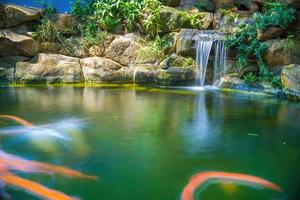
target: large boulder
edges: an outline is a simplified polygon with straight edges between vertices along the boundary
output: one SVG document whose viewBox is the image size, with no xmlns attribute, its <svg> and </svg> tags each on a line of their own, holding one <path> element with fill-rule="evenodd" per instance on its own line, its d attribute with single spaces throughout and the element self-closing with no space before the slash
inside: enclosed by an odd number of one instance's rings
<svg viewBox="0 0 300 200">
<path fill-rule="evenodd" d="M 59 53 L 63 47 L 61 44 L 62 43 L 56 42 L 40 42 L 39 45 L 39 53 L 46 53 L 55 54 L 59 54 Z"/>
<path fill-rule="evenodd" d="M 79 59 L 58 54 L 48 54 L 40 53 L 33 58 L 30 62 L 18 62 L 16 65 L 15 79 L 17 83 L 77 83 L 83 81 L 82 77 L 82 73 L 80 64 Z"/>
<path fill-rule="evenodd" d="M 26 56 L 30 57 L 33 56 L 38 53 L 39 49 L 39 47 L 38 42 L 37 42 L 30 37 L 24 35 L 18 34 L 8 30 L 1 30 L 0 33 L 0 56 L 11 56 L 15 55 Z"/>
<path fill-rule="evenodd" d="M 135 61 L 137 54 L 138 47 L 137 38 L 131 35 L 126 35 L 124 36 L 120 36 L 114 39 L 109 46 L 105 51 L 105 57 L 109 58 L 121 64 L 126 66 L 135 62 Z"/>
<path fill-rule="evenodd" d="M 296 41 L 292 41 L 293 45 L 293 47 L 289 47 L 289 43 L 292 42 L 287 40 L 289 39 L 281 39 L 283 40 L 277 39 L 279 40 L 270 40 L 265 42 L 265 43 L 268 47 L 268 49 L 265 54 L 264 57 L 269 67 L 274 67 L 288 65 L 294 63 L 300 63 L 300 42 L 295 40 Z"/>
<path fill-rule="evenodd" d="M 148 65 L 137 65 L 139 66 L 135 66 L 133 77 L 135 83 L 148 83 L 160 85 L 189 85 L 195 83 L 196 78 L 197 74 L 196 70 L 189 68 L 175 67 L 171 67 L 167 69 L 158 69 L 155 67 Z"/>
<path fill-rule="evenodd" d="M 0 15 L 2 16 L 4 24 L 5 27 L 10 28 L 8 27 L 13 27 L 23 23 L 24 22 L 32 21 L 35 20 L 41 16 L 41 10 L 35 8 L 27 7 L 20 6 L 11 4 L 5 4 L 0 7 Z"/>
<path fill-rule="evenodd" d="M 241 24 L 249 24 L 253 23 L 253 18 L 252 20 L 251 15 L 241 15 L 238 13 L 231 12 L 233 13 L 229 15 L 221 12 L 216 12 L 214 15 L 213 25 L 213 29 L 216 30 L 220 30 L 228 32 L 234 32 L 237 27 Z"/>
<path fill-rule="evenodd" d="M 188 16 L 181 11 L 177 10 L 177 9 L 165 6 L 163 6 L 160 11 L 160 15 L 162 22 L 162 33 L 166 33 L 179 30 L 181 28 L 187 27 L 188 29 L 190 26 L 190 21 Z"/>
<path fill-rule="evenodd" d="M 18 62 L 31 60 L 29 59 L 31 58 L 19 56 L 6 56 L 4 57 L 0 57 L 0 82 L 8 83 L 12 83 L 14 79 L 14 76 L 16 64 Z"/>
<path fill-rule="evenodd" d="M 295 92 L 300 93 L 300 65 L 295 64 L 291 64 L 291 65 L 284 66 L 281 72 L 281 81 L 284 89 L 290 90 Z"/>
<path fill-rule="evenodd" d="M 67 38 L 64 42 L 64 48 L 60 48 L 62 49 L 58 52 L 61 54 L 68 56 L 76 57 L 81 58 L 88 57 L 89 55 L 88 51 L 85 48 L 84 42 L 83 41 L 81 37 L 69 37 L 71 38 Z"/>
<path fill-rule="evenodd" d="M 176 45 L 176 52 L 181 55 L 192 56 L 196 55 L 195 54 L 195 47 L 194 43 L 193 38 L 197 32 L 199 30 L 195 29 L 181 29 L 179 33 Z"/>
<path fill-rule="evenodd" d="M 128 82 L 132 81 L 132 72 L 130 76 L 129 72 L 128 67 L 124 67 L 118 63 L 112 60 L 107 58 L 95 57 L 88 57 L 90 58 L 85 58 L 80 60 L 80 61 L 85 82 L 95 83 L 116 82 L 114 83 L 120 82 L 124 82 L 124 81 Z"/>
<path fill-rule="evenodd" d="M 267 40 L 280 38 L 284 33 L 284 30 L 280 27 L 275 26 L 271 26 L 269 27 L 264 30 L 258 30 L 257 33 L 257 39 L 260 41 L 265 41 Z"/>
</svg>

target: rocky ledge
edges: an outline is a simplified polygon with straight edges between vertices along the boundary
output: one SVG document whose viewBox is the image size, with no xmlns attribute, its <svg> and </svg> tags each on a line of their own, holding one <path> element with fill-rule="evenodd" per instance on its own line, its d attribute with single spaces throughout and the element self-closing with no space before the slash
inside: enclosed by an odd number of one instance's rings
<svg viewBox="0 0 300 200">
<path fill-rule="evenodd" d="M 146 55 L 141 49 L 146 45 L 143 31 L 132 33 L 109 33 L 102 41 L 87 48 L 82 42 L 82 38 L 78 33 L 70 31 L 77 22 L 71 14 L 54 14 L 50 17 L 57 25 L 61 33 L 66 36 L 67 43 L 62 43 L 58 41 L 48 42 L 40 41 L 36 39 L 33 27 L 39 23 L 42 11 L 38 9 L 5 4 L 0 6 L 0 84 L 15 84 L 44 83 L 48 84 L 57 83 L 131 83 L 165 85 L 193 85 L 197 79 L 198 70 L 195 64 L 195 49 L 192 39 L 196 32 L 200 30 L 207 30 L 232 29 L 240 23 L 248 23 L 251 15 L 259 4 L 259 0 L 245 7 L 249 8 L 247 12 L 243 12 L 241 18 L 232 21 L 227 19 L 225 15 L 215 10 L 222 5 L 219 1 L 213 1 L 213 5 L 208 2 L 204 11 L 187 11 L 191 12 L 197 12 L 197 17 L 202 21 L 202 25 L 195 30 L 189 24 L 185 8 L 190 8 L 189 1 L 182 0 L 179 8 L 168 7 L 168 5 L 178 5 L 178 1 L 166 1 L 160 14 L 165 21 L 161 38 L 167 39 L 168 43 L 164 50 L 168 57 L 160 60 L 153 56 Z M 276 76 L 280 76 L 283 90 L 276 90 L 265 84 L 250 85 L 239 79 L 245 70 L 235 67 L 236 51 L 230 50 L 228 57 L 228 63 L 231 67 L 231 73 L 240 74 L 234 77 L 228 75 L 222 79 L 219 86 L 225 88 L 268 93 L 273 95 L 295 97 L 300 98 L 300 41 L 293 43 L 293 49 L 286 50 L 286 46 L 289 41 L 284 37 L 285 31 L 278 27 L 271 27 L 258 34 L 258 40 L 263 41 L 269 48 L 264 56 L 267 63 Z M 300 25 L 300 15 L 298 11 L 295 26 Z M 188 66 L 184 64 L 187 59 L 193 60 Z M 250 65 L 250 69 L 257 68 Z M 290 31 L 295 31 L 292 26 Z"/>
</svg>

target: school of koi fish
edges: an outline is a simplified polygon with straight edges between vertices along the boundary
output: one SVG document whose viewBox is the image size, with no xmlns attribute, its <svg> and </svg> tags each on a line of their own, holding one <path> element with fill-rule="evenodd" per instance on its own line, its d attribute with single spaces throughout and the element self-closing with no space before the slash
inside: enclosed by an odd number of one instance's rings
<svg viewBox="0 0 300 200">
<path fill-rule="evenodd" d="M 0 187 L 2 187 L 0 190 L 0 199 L 7 200 L 11 199 L 4 189 L 4 186 L 12 186 L 23 190 L 42 199 L 53 200 L 74 200 L 78 198 L 69 196 L 59 191 L 48 188 L 40 184 L 20 177 L 10 172 L 13 171 L 20 171 L 28 173 L 46 173 L 50 174 L 55 173 L 70 177 L 84 178 L 87 179 L 97 180 L 97 177 L 84 174 L 78 171 L 73 170 L 65 167 L 48 164 L 40 162 L 26 160 L 22 158 L 5 152 L 0 149 Z M 10 115 L 0 115 L 0 118 L 4 118 L 13 120 L 19 123 L 24 126 L 29 127 L 35 127 L 32 123 L 18 117 Z"/>
<path fill-rule="evenodd" d="M 84 174 L 80 172 L 64 167 L 24 159 L 15 155 L 9 154 L 0 149 L 0 200 L 9 200 L 10 196 L 6 192 L 4 188 L 6 185 L 18 188 L 23 190 L 42 199 L 53 200 L 75 200 L 79 198 L 69 196 L 59 191 L 48 188 L 47 187 L 33 181 L 25 179 L 13 174 L 11 171 L 20 171 L 28 173 L 43 173 L 50 174 L 55 173 L 70 177 L 82 178 L 86 179 L 97 180 L 97 177 Z M 227 180 L 237 182 L 242 182 L 261 186 L 279 192 L 283 192 L 281 187 L 269 181 L 262 178 L 246 174 L 221 172 L 202 172 L 193 176 L 185 187 L 181 195 L 181 200 L 195 200 L 195 191 L 199 188 L 206 182 L 213 179 L 222 180 Z M 0 115 L 0 118 L 4 118 L 12 120 L 26 127 L 35 127 L 34 124 L 16 116 L 10 115 Z"/>
</svg>

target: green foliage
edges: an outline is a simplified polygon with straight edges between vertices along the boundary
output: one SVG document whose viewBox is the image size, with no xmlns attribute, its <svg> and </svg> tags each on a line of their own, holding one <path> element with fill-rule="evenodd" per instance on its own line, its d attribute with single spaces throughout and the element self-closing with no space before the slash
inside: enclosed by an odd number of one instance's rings
<svg viewBox="0 0 300 200">
<path fill-rule="evenodd" d="M 40 42 L 53 42 L 59 39 L 60 38 L 60 34 L 58 28 L 56 24 L 48 18 L 47 17 L 43 17 L 45 18 L 41 19 L 40 23 L 37 27 L 36 29 L 37 35 L 37 40 Z"/>
<path fill-rule="evenodd" d="M 107 36 L 107 32 L 105 31 L 103 31 L 96 26 L 98 25 L 91 23 L 89 23 L 84 26 L 83 27 L 81 31 L 82 31 L 82 35 L 84 43 L 84 44 L 87 48 L 93 45 L 101 42 L 105 40 Z"/>
<path fill-rule="evenodd" d="M 247 64 L 249 57 L 255 57 L 260 69 L 260 75 L 259 80 L 271 82 L 275 82 L 272 74 L 268 68 L 264 59 L 263 56 L 266 51 L 268 47 L 264 43 L 257 40 L 257 30 L 263 30 L 270 26 L 279 26 L 285 29 L 295 18 L 294 16 L 295 10 L 294 8 L 288 7 L 284 4 L 280 3 L 273 3 L 264 8 L 264 13 L 255 13 L 253 18 L 254 22 L 251 24 L 243 24 L 239 26 L 235 34 L 227 37 L 227 47 L 236 47 L 238 52 L 238 57 L 237 62 L 238 66 L 243 67 Z"/>
<path fill-rule="evenodd" d="M 289 35 L 286 40 L 284 44 L 284 51 L 288 53 L 292 53 L 291 52 L 295 47 L 295 36 L 293 35 Z"/>
<path fill-rule="evenodd" d="M 167 55 L 164 50 L 166 46 L 167 46 L 169 41 L 165 39 L 163 39 L 159 36 L 155 36 L 157 37 L 152 41 L 146 41 L 142 42 L 138 53 L 137 58 L 138 61 L 151 60 L 156 60 L 160 61 L 164 60 L 167 56 Z"/>
<path fill-rule="evenodd" d="M 136 0 L 92 0 L 88 2 L 83 2 L 79 0 L 76 0 L 72 7 L 72 13 L 76 15 L 77 17 L 82 19 L 86 19 L 90 22 L 98 26 L 98 28 L 104 29 L 108 29 L 118 26 L 116 25 L 124 24 L 125 28 L 130 31 L 134 29 L 135 21 L 139 15 L 139 11 L 142 9 L 143 3 L 142 1 Z"/>
<path fill-rule="evenodd" d="M 196 13 L 194 14 L 190 14 L 189 18 L 190 20 L 191 26 L 196 29 L 201 29 L 203 25 L 203 23 L 202 14 L 200 13 Z"/>
<path fill-rule="evenodd" d="M 238 13 L 231 11 L 233 10 L 227 9 L 219 9 L 218 12 L 225 17 L 225 19 L 227 23 L 230 22 L 235 21 L 235 20 L 240 18 L 240 15 Z"/>
<path fill-rule="evenodd" d="M 43 9 L 43 16 L 47 16 L 47 17 L 52 14 L 56 12 L 56 9 L 52 2 L 51 2 L 44 0 L 36 0 L 35 2 L 41 5 Z"/>
<path fill-rule="evenodd" d="M 174 62 L 174 66 L 179 66 L 185 68 L 195 68 L 196 66 L 195 60 L 190 57 L 186 57 L 179 55 L 177 55 L 175 60 Z"/>
<path fill-rule="evenodd" d="M 76 16 L 79 20 L 86 20 L 87 17 L 93 14 L 94 10 L 94 6 L 95 0 L 84 1 L 80 0 L 75 0 L 75 2 L 73 3 L 71 3 L 71 13 Z"/>
<path fill-rule="evenodd" d="M 159 0 L 144 0 L 144 7 L 141 13 L 147 15 L 146 19 L 143 20 L 144 25 L 147 33 L 149 33 L 151 37 L 154 37 L 158 35 L 161 31 L 161 27 L 163 26 L 161 20 L 160 11 L 162 4 Z"/>
<path fill-rule="evenodd" d="M 257 76 L 251 72 L 249 73 L 244 76 L 244 80 L 246 84 L 252 85 L 256 83 L 258 80 Z"/>
</svg>

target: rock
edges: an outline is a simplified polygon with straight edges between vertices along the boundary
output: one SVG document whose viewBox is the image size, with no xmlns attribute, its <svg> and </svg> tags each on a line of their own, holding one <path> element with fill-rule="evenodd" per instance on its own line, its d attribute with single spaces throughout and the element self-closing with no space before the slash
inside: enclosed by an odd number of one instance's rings
<svg viewBox="0 0 300 200">
<path fill-rule="evenodd" d="M 280 98 L 283 98 L 285 95 L 282 90 L 274 88 L 272 85 L 265 83 L 247 84 L 242 80 L 234 76 L 236 75 L 233 74 L 229 74 L 221 79 L 217 86 L 223 89 L 228 89 L 237 91 L 250 92 L 253 94 L 259 94 L 259 95 L 263 94 L 272 96 L 276 96 Z"/>
<path fill-rule="evenodd" d="M 93 46 L 89 48 L 89 55 L 93 56 L 93 57 L 97 56 L 99 57 L 104 55 L 105 49 L 104 45 L 103 44 L 99 44 L 97 45 L 93 45 Z"/>
<path fill-rule="evenodd" d="M 158 69 L 150 65 L 137 65 L 139 66 L 135 66 L 134 75 L 134 82 L 137 83 L 148 83 L 160 85 L 189 85 L 194 83 L 195 81 L 197 72 L 193 69 L 184 68 L 178 67 L 171 67 L 165 70 L 161 69 Z"/>
<path fill-rule="evenodd" d="M 205 12 L 197 12 L 195 13 L 191 13 L 189 16 L 191 24 L 191 27 L 194 28 L 203 30 L 210 29 L 210 26 L 211 28 L 213 23 L 214 17 L 213 13 Z M 199 24 L 198 26 L 198 22 L 200 22 Z"/>
<path fill-rule="evenodd" d="M 165 41 L 167 41 L 165 45 L 164 46 L 164 50 L 165 54 L 171 54 L 176 52 L 176 46 L 177 40 L 179 33 L 175 32 L 170 32 L 172 33 L 168 33 L 162 36 L 162 39 Z"/>
<path fill-rule="evenodd" d="M 99 83 L 106 82 L 111 82 L 115 81 L 120 80 L 122 79 L 121 74 L 117 71 L 121 69 L 122 65 L 110 59 L 98 57 L 92 57 L 88 58 L 85 58 L 80 60 L 81 65 L 82 67 L 82 71 L 85 78 L 85 82 Z"/>
<path fill-rule="evenodd" d="M 194 59 L 188 58 L 178 55 L 174 53 L 175 54 L 173 54 L 165 59 L 160 63 L 160 67 L 163 69 L 167 69 L 171 67 L 175 67 L 190 68 L 196 68 L 196 64 Z"/>
<path fill-rule="evenodd" d="M 64 55 L 69 56 L 80 58 L 88 57 L 89 55 L 89 53 L 87 49 L 85 49 L 85 46 L 83 42 L 81 37 L 70 37 L 63 42 L 65 42 L 64 46 L 66 47 L 64 48 L 62 48 L 59 52 L 59 53 Z"/>
<path fill-rule="evenodd" d="M 266 29 L 264 30 L 257 30 L 257 39 L 260 41 L 265 41 L 267 40 L 280 38 L 284 33 L 284 31 L 281 27 L 271 26 Z"/>
<path fill-rule="evenodd" d="M 173 54 L 169 57 L 168 57 L 165 59 L 160 63 L 160 67 L 163 69 L 167 69 L 171 67 L 172 67 L 172 65 L 176 59 L 176 55 L 174 54 Z"/>
<path fill-rule="evenodd" d="M 0 57 L 0 82 L 8 83 L 12 83 L 14 79 L 14 75 L 15 71 L 16 63 L 22 61 L 27 61 L 31 59 L 27 57 L 17 56 L 6 56 L 4 57 Z"/>
<path fill-rule="evenodd" d="M 295 64 L 291 64 L 291 65 L 284 66 L 281 72 L 281 81 L 284 89 L 290 90 L 295 92 L 300 93 L 300 65 Z"/>
<path fill-rule="evenodd" d="M 163 1 L 163 5 L 172 7 L 176 7 L 180 6 L 181 0 L 163 0 L 162 3 Z"/>
<path fill-rule="evenodd" d="M 236 18 L 225 15 L 223 13 L 217 12 L 216 14 L 215 12 L 213 23 L 213 29 L 216 30 L 220 30 L 233 33 L 237 27 L 241 24 L 249 24 L 253 23 L 253 20 L 250 15 L 248 16 L 241 16 L 237 13 Z"/>
<path fill-rule="evenodd" d="M 181 0 L 180 8 L 183 10 L 187 10 L 188 11 L 197 8 L 198 11 L 203 12 L 213 12 L 214 10 L 214 5 L 211 0 Z"/>
<path fill-rule="evenodd" d="M 40 43 L 39 44 L 39 53 L 46 53 L 55 54 L 59 54 L 60 50 L 61 52 L 62 46 L 60 43 L 56 42 L 42 42 Z"/>
<path fill-rule="evenodd" d="M 220 8 L 224 9 L 233 8 L 234 6 L 234 0 L 212 0 L 213 4 L 215 5 L 216 9 L 220 9 Z"/>
<path fill-rule="evenodd" d="M 13 27 L 22 23 L 35 20 L 41 16 L 41 10 L 35 8 L 27 7 L 20 6 L 11 4 L 3 4 L 0 9 L 0 13 L 2 16 L 4 22 L 4 26 L 8 28 L 11 27 Z"/>
<path fill-rule="evenodd" d="M 283 40 L 277 39 L 279 40 L 270 40 L 265 42 L 265 43 L 268 47 L 268 49 L 265 54 L 264 57 L 269 67 L 274 67 L 282 65 L 288 65 L 293 63 L 297 64 L 300 63 L 300 42 L 295 40 L 295 42 L 293 42 L 294 47 L 291 48 L 293 49 L 287 49 L 287 45 L 288 41 L 287 39 L 281 39 Z"/>
<path fill-rule="evenodd" d="M 249 73 L 257 74 L 259 71 L 259 70 L 258 66 L 252 65 L 251 65 L 244 67 L 239 73 L 238 78 L 242 78 Z"/>
<path fill-rule="evenodd" d="M 15 27 L 8 29 L 16 33 L 26 35 L 28 31 L 29 32 L 33 31 L 33 24 L 29 22 L 25 22 L 25 23 L 19 25 Z"/>
<path fill-rule="evenodd" d="M 202 11 L 213 12 L 214 10 L 214 5 L 212 1 L 210 0 L 196 0 L 194 4 L 199 9 L 197 10 Z"/>
<path fill-rule="evenodd" d="M 137 55 L 138 45 L 134 38 L 131 38 L 127 36 L 119 36 L 113 40 L 105 52 L 105 57 L 109 58 L 121 64 L 122 65 L 128 65 L 134 63 Z"/>
<path fill-rule="evenodd" d="M 39 47 L 38 42 L 37 42 L 30 37 L 24 35 L 18 34 L 8 30 L 1 30 L 0 33 L 0 56 L 11 56 L 15 55 L 26 56 L 30 57 L 33 56 L 38 53 L 39 49 Z"/>
<path fill-rule="evenodd" d="M 56 13 L 51 15 L 50 19 L 55 22 L 57 26 L 60 33 L 65 34 L 74 34 L 78 31 L 76 31 L 78 25 L 76 19 L 74 15 L 68 14 L 60 14 Z"/>
<path fill-rule="evenodd" d="M 30 62 L 17 62 L 16 67 L 15 79 L 17 83 L 77 83 L 83 81 L 81 67 L 79 61 L 79 59 L 58 54 L 48 54 L 40 53 L 33 58 Z"/>
<path fill-rule="evenodd" d="M 244 81 L 239 78 L 236 77 L 231 75 L 227 75 L 223 77 L 222 77 L 219 82 L 217 86 L 221 88 L 232 88 L 234 86 L 239 85 L 243 85 L 244 83 Z"/>
<path fill-rule="evenodd" d="M 183 55 L 190 56 L 194 57 L 195 53 L 195 46 L 193 40 L 194 35 L 196 34 L 198 30 L 196 29 L 181 29 L 179 33 L 178 38 L 176 45 L 176 50 L 177 54 Z"/>
<path fill-rule="evenodd" d="M 196 70 L 188 68 L 176 67 L 171 67 L 166 70 L 159 70 L 155 78 L 155 83 L 159 85 L 189 85 L 195 83 L 196 78 L 197 74 Z"/>
<path fill-rule="evenodd" d="M 185 13 L 174 8 L 168 7 L 163 5 L 160 11 L 160 15 L 162 22 L 162 33 L 166 33 L 174 31 L 178 31 L 181 28 L 187 28 L 191 27 L 189 18 Z"/>
</svg>

